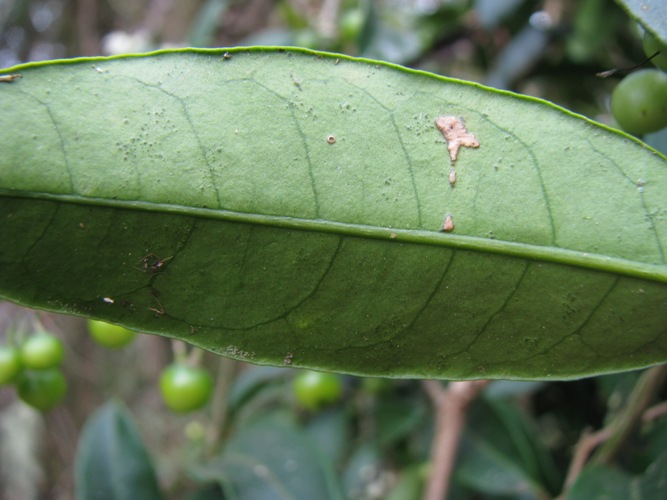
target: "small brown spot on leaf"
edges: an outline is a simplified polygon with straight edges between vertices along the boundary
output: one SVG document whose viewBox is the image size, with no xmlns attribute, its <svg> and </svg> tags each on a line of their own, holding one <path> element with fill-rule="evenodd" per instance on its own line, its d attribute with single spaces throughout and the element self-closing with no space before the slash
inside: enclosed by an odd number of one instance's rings
<svg viewBox="0 0 667 500">
<path fill-rule="evenodd" d="M 456 171 L 452 168 L 451 170 L 450 168 L 449 176 L 448 178 L 450 186 L 453 187 L 456 183 Z"/>
<path fill-rule="evenodd" d="M 448 149 L 452 163 L 456 161 L 459 150 L 462 146 L 467 147 L 476 148 L 480 146 L 479 142 L 472 134 L 467 131 L 462 119 L 454 116 L 440 116 L 435 121 L 436 126 L 443 134 L 448 144 Z"/>
<path fill-rule="evenodd" d="M 327 138 L 327 142 L 330 144 L 335 144 L 336 140 L 335 136 L 333 135 L 328 135 Z"/>
<path fill-rule="evenodd" d="M 156 274 L 163 269 L 170 260 L 174 258 L 172 256 L 162 259 L 153 253 L 149 253 L 140 260 L 140 266 L 139 270 L 145 272 L 149 272 L 152 274 Z"/>
</svg>

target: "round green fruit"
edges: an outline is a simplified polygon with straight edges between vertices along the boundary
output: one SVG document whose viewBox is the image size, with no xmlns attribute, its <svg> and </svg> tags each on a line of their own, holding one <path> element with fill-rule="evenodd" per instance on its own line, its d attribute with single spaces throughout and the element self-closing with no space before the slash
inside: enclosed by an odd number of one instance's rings
<svg viewBox="0 0 667 500">
<path fill-rule="evenodd" d="M 29 369 L 42 370 L 56 367 L 60 365 L 64 356 L 64 348 L 62 342 L 58 337 L 46 332 L 40 332 L 27 338 L 20 347 L 20 356 L 21 362 L 24 367 Z"/>
<path fill-rule="evenodd" d="M 90 319 L 92 320 L 88 320 L 88 329 L 93 339 L 99 344 L 105 347 L 112 348 L 120 348 L 125 346 L 132 342 L 136 336 L 136 332 L 125 328 L 121 326 L 101 321 Z"/>
<path fill-rule="evenodd" d="M 293 382 L 293 389 L 296 399 L 300 405 L 309 410 L 315 410 L 335 402 L 342 396 L 343 388 L 341 376 L 331 373 L 306 370 L 297 375 Z"/>
<path fill-rule="evenodd" d="M 211 395 L 213 388 L 213 383 L 210 375 L 204 368 L 192 367 L 183 364 L 175 363 L 166 368 L 162 373 L 160 380 L 160 390 L 165 404 L 172 410 L 178 412 L 187 412 L 196 410 L 202 408 L 208 401 Z"/>
<path fill-rule="evenodd" d="M 21 400 L 33 407 L 41 411 L 46 411 L 51 409 L 62 401 L 67 391 L 67 383 L 63 373 L 57 368 L 49 368 L 51 369 L 31 370 L 25 370 L 18 376 L 16 384 L 18 394 Z"/>
<path fill-rule="evenodd" d="M 344 12 L 340 20 L 340 31 L 341 37 L 345 40 L 354 40 L 358 38 L 364 26 L 365 20 L 365 14 L 363 10 L 359 8 L 353 8 Z"/>
<path fill-rule="evenodd" d="M 656 66 L 664 71 L 667 71 L 667 45 L 664 44 L 652 34 L 648 31 L 644 33 L 643 44 L 644 51 L 647 57 L 652 57 L 651 62 Z"/>
<path fill-rule="evenodd" d="M 11 346 L 4 345 L 0 347 L 0 385 L 12 383 L 21 370 L 21 364 L 19 350 Z"/>
<path fill-rule="evenodd" d="M 653 69 L 644 69 L 631 74 L 624 78 L 617 86 L 612 93 L 611 100 L 611 110 L 614 117 L 623 130 L 635 135 L 641 135 L 659 130 L 667 126 L 667 73 Z"/>
</svg>

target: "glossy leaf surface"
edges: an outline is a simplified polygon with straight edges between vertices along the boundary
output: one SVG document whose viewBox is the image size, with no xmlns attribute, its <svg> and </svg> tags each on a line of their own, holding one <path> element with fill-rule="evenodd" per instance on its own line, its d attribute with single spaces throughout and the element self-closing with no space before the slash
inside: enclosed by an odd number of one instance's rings
<svg viewBox="0 0 667 500">
<path fill-rule="evenodd" d="M 64 61 L 11 68 L 23 77 L 0 86 L 0 150 L 0 295 L 23 304 L 99 318 L 138 330 L 181 338 L 215 352 L 256 363 L 312 367 L 352 373 L 404 377 L 474 378 L 570 378 L 649 365 L 667 360 L 667 161 L 640 142 L 544 102 L 381 63 L 303 50 L 253 49 L 172 51 L 137 57 Z M 481 146 L 460 149 L 454 166 L 434 118 L 444 115 L 460 117 Z M 452 233 L 439 231 L 448 214 L 454 226 Z M 452 168 L 457 182 L 450 186 Z"/>
</svg>

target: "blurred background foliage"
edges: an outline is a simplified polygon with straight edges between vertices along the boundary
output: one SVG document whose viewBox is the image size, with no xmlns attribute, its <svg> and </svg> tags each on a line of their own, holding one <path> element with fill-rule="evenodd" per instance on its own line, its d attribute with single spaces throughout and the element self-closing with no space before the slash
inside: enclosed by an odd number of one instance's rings
<svg viewBox="0 0 667 500">
<path fill-rule="evenodd" d="M 543 98 L 606 124 L 614 125 L 609 109 L 609 94 L 623 73 L 604 80 L 595 76 L 599 72 L 615 68 L 629 68 L 645 60 L 641 45 L 642 31 L 613 0 L 237 0 L 0 0 L 0 67 L 47 59 L 120 54 L 178 47 L 225 47 L 251 45 L 283 45 L 296 46 L 382 60 Z M 667 151 L 667 133 L 646 138 L 647 142 L 663 152 Z"/>
<path fill-rule="evenodd" d="M 542 97 L 604 122 L 608 120 L 606 101 L 614 80 L 607 81 L 594 77 L 597 72 L 611 68 L 632 66 L 644 59 L 638 29 L 612 0 L 247 0 L 105 0 L 50 0 L 38 1 L 0 0 L 0 68 L 23 62 L 57 58 L 141 52 L 170 47 L 218 47 L 252 45 L 292 45 L 377 59 Z"/>
<path fill-rule="evenodd" d="M 30 311 L 0 302 L 0 337 L 17 325 L 31 325 L 34 318 L 65 341 L 69 391 L 63 404 L 43 416 L 18 403 L 13 391 L 0 387 L 0 499 L 66 499 L 74 497 L 74 464 L 82 428 L 96 409 L 113 396 L 127 405 L 150 452 L 164 498 L 217 499 L 235 489 L 240 498 L 276 498 L 261 479 L 294 472 L 271 463 L 269 443 L 291 456 L 290 467 L 310 471 L 294 483 L 292 475 L 284 478 L 285 484 L 298 484 L 297 493 L 321 486 L 331 499 L 337 494 L 353 499 L 417 499 L 424 482 L 433 433 L 433 408 L 419 381 L 343 378 L 344 397 L 321 411 L 308 411 L 297 405 L 291 387 L 297 370 L 249 366 L 205 353 L 203 363 L 217 378 L 214 400 L 206 409 L 182 416 L 165 410 L 156 387 L 160 372 L 172 359 L 169 340 L 144 334 L 124 350 L 110 351 L 93 344 L 81 319 Z M 609 95 L 620 76 L 601 79 L 595 76 L 600 71 L 634 66 L 642 61 L 641 31 L 612 0 L 119 0 L 0 0 L 0 67 L 47 59 L 118 54 L 188 46 L 292 45 L 378 59 L 544 98 L 601 122 L 614 125 L 608 109 Z M 581 435 L 589 429 L 600 429 L 622 410 L 641 374 L 634 372 L 569 382 L 531 383 L 493 382 L 471 408 L 450 498 L 551 498 L 561 493 Z M 653 486 L 652 478 L 666 476 L 667 423 L 664 404 L 646 413 L 611 464 L 585 468 L 569 498 L 587 498 L 613 483 L 608 498 L 622 498 L 633 487 Z M 241 452 L 251 465 L 242 466 L 235 458 Z"/>
</svg>

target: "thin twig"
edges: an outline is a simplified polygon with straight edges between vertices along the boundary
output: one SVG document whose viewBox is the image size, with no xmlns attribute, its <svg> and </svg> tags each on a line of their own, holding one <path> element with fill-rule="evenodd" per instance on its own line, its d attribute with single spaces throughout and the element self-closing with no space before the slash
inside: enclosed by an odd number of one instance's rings
<svg viewBox="0 0 667 500">
<path fill-rule="evenodd" d="M 194 367 L 198 367 L 201 365 L 204 352 L 206 352 L 202 349 L 197 347 L 191 347 L 189 354 L 187 356 L 186 362 L 189 366 Z"/>
<path fill-rule="evenodd" d="M 340 8 L 340 0 L 324 0 L 318 18 L 318 30 L 321 36 L 327 39 L 331 39 L 336 36 L 337 24 L 337 19 Z"/>
<path fill-rule="evenodd" d="M 575 450 L 561 494 L 556 498 L 561 499 L 567 498 L 568 491 L 574 483 L 586 464 L 590 455 L 598 448 L 589 463 L 603 464 L 611 462 L 616 456 L 639 423 L 649 421 L 667 412 L 667 402 L 647 408 L 661 388 L 667 377 L 667 364 L 648 369 L 641 375 L 628 399 L 624 409 L 604 428 L 594 433 L 586 430 L 576 445 Z"/>
<path fill-rule="evenodd" d="M 663 402 L 655 405 L 647 409 L 642 416 L 642 422 L 645 423 L 651 422 L 663 416 L 667 415 L 667 401 Z"/>
<path fill-rule="evenodd" d="M 174 361 L 178 363 L 187 363 L 187 349 L 186 345 L 183 341 L 176 339 L 171 339 L 171 348 Z"/>
<path fill-rule="evenodd" d="M 648 57 L 638 64 L 634 65 L 630 67 L 622 68 L 616 68 L 609 70 L 603 71 L 596 73 L 596 76 L 600 78 L 606 78 L 616 74 L 625 74 L 633 71 L 645 65 L 661 53 L 659 51 Z"/>
<path fill-rule="evenodd" d="M 446 496 L 449 489 L 459 443 L 465 424 L 465 417 L 467 409 L 470 404 L 490 381 L 485 380 L 468 381 L 450 382 L 446 389 L 435 381 L 424 381 L 422 386 L 434 403 L 436 415 L 436 429 L 432 446 L 430 471 L 426 490 L 424 496 L 424 500 L 443 500 Z"/>
<path fill-rule="evenodd" d="M 571 462 L 568 471 L 563 487 L 563 491 L 557 500 L 566 498 L 566 494 L 574 483 L 584 467 L 591 453 L 596 448 L 610 436 L 611 431 L 608 427 L 593 433 L 589 429 L 585 429 L 575 447 L 575 451 Z"/>
<path fill-rule="evenodd" d="M 597 451 L 591 459 L 591 463 L 604 464 L 612 462 L 641 420 L 641 416 L 651 403 L 663 385 L 667 376 L 667 365 L 661 365 L 649 369 L 642 373 L 627 401 L 625 408 L 613 420 L 610 425 L 611 435 Z"/>
<path fill-rule="evenodd" d="M 94 0 L 78 0 L 76 20 L 79 38 L 79 55 L 86 56 L 92 56 L 100 53 L 99 37 L 97 30 L 97 2 Z"/>
</svg>

